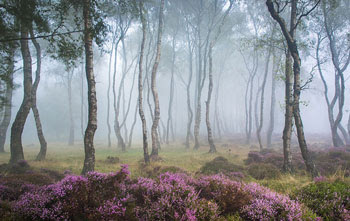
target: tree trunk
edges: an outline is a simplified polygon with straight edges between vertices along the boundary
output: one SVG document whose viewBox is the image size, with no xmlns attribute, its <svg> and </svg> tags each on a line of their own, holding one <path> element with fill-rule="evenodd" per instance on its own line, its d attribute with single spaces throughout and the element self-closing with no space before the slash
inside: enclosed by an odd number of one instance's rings
<svg viewBox="0 0 350 221">
<path fill-rule="evenodd" d="M 161 44 L 163 28 L 163 16 L 164 4 L 164 0 L 161 0 L 160 4 L 159 21 L 158 31 L 157 48 L 156 56 L 154 64 L 152 70 L 151 82 L 151 86 L 154 102 L 155 107 L 154 108 L 154 117 L 152 126 L 151 130 L 152 144 L 152 150 L 151 157 L 154 156 L 158 156 L 159 139 L 157 130 L 160 118 L 160 108 L 158 94 L 156 87 L 156 76 L 161 54 Z"/>
<path fill-rule="evenodd" d="M 323 72 L 321 66 L 320 58 L 319 54 L 320 46 L 322 40 L 320 35 L 318 33 L 318 37 L 316 51 L 316 56 L 318 71 L 320 75 L 324 88 L 324 95 L 327 106 L 328 116 L 329 121 L 331 130 L 333 145 L 336 147 L 343 146 L 344 144 L 339 135 L 337 129 L 338 129 L 334 124 L 334 107 L 339 97 L 338 89 L 339 87 L 339 75 L 335 74 L 335 93 L 333 97 L 331 103 L 328 96 L 328 86 L 323 74 Z"/>
<path fill-rule="evenodd" d="M 113 81 L 112 85 L 113 97 L 114 117 L 114 128 L 115 134 L 117 138 L 118 142 L 118 147 L 122 149 L 122 151 L 125 151 L 125 144 L 123 139 L 121 135 L 120 127 L 118 119 L 119 111 L 119 103 L 117 100 L 117 93 L 115 88 L 116 82 L 116 76 L 117 72 L 116 71 L 117 63 L 118 47 L 120 39 L 116 42 L 115 47 L 115 57 L 114 66 Z"/>
<path fill-rule="evenodd" d="M 81 125 L 81 134 L 84 139 L 84 62 L 82 62 L 81 79 L 81 106 L 80 110 L 81 114 L 80 118 L 81 122 L 79 123 L 81 123 L 80 127 Z"/>
<path fill-rule="evenodd" d="M 81 174 L 85 174 L 90 171 L 94 171 L 95 161 L 94 136 L 95 132 L 97 128 L 97 104 L 96 93 L 95 80 L 93 70 L 93 62 L 92 35 L 90 30 L 91 28 L 91 16 L 90 11 L 92 6 L 90 0 L 84 0 L 83 10 L 84 24 L 84 39 L 85 47 L 86 69 L 86 73 L 88 89 L 88 122 L 87 127 L 85 131 L 84 142 L 85 156 L 83 169 Z"/>
<path fill-rule="evenodd" d="M 271 15 L 279 24 L 281 28 L 283 34 L 287 42 L 288 48 L 293 58 L 293 71 L 294 75 L 293 96 L 294 101 L 293 102 L 293 114 L 297 131 L 298 140 L 302 155 L 308 172 L 314 177 L 318 176 L 318 172 L 316 169 L 312 159 L 309 154 L 304 134 L 303 126 L 302 121 L 300 114 L 300 108 L 299 108 L 301 88 L 300 81 L 300 72 L 301 62 L 298 51 L 296 42 L 294 38 L 294 34 L 293 33 L 295 29 L 295 25 L 291 27 L 292 32 L 288 32 L 285 21 L 281 18 L 275 10 L 272 0 L 267 0 L 266 3 L 268 7 L 269 11 Z M 291 19 L 291 23 L 297 24 L 293 20 L 295 21 L 297 8 L 297 0 L 292 0 Z"/>
<path fill-rule="evenodd" d="M 338 75 L 339 81 L 336 82 L 336 94 L 337 92 L 339 98 L 338 101 L 338 113 L 334 122 L 334 129 L 332 129 L 336 132 L 338 128 L 340 129 L 345 139 L 347 146 L 349 143 L 349 138 L 344 128 L 340 125 L 342 120 L 343 115 L 343 111 L 345 96 L 345 87 L 344 72 L 347 68 L 349 63 L 350 58 L 350 54 L 345 61 L 345 63 L 342 68 L 341 65 L 341 60 L 344 58 L 339 58 L 339 51 L 337 51 L 336 40 L 335 41 L 334 31 L 332 27 L 329 27 L 328 19 L 328 15 L 326 13 L 325 5 L 323 5 L 324 21 L 325 28 L 328 40 L 329 40 L 329 46 L 332 57 L 332 61 L 333 65 L 334 66 L 336 71 L 336 75 Z"/>
<path fill-rule="evenodd" d="M 190 42 L 189 34 L 187 31 L 187 35 L 189 54 L 189 73 L 188 82 L 186 86 L 187 100 L 188 117 L 187 128 L 186 138 L 185 145 L 188 150 L 190 148 L 191 130 L 192 123 L 193 119 L 193 112 L 191 106 L 190 90 L 191 86 L 192 79 L 193 73 L 193 51 Z"/>
<path fill-rule="evenodd" d="M 175 65 L 176 53 L 175 49 L 176 43 L 175 39 L 176 37 L 176 32 L 172 37 L 172 50 L 173 48 L 172 55 L 171 74 L 170 89 L 170 93 L 168 109 L 168 115 L 166 131 L 166 144 L 169 144 L 169 135 L 171 127 L 172 121 L 172 111 L 173 113 L 172 107 L 174 95 L 174 71 Z M 174 133 L 173 135 L 173 142 L 174 140 Z"/>
<path fill-rule="evenodd" d="M 208 137 L 208 141 L 210 149 L 209 148 L 209 153 L 216 153 L 217 151 L 214 143 L 210 121 L 210 107 L 211 97 L 213 88 L 213 84 L 212 65 L 212 53 L 213 43 L 211 43 L 209 47 L 209 78 L 208 95 L 206 103 L 206 121 Z"/>
<path fill-rule="evenodd" d="M 75 141 L 74 134 L 74 120 L 73 115 L 72 98 L 72 85 L 73 71 L 72 69 L 71 74 L 69 70 L 68 71 L 67 76 L 67 80 L 68 98 L 69 116 L 70 121 L 69 122 L 70 127 L 69 132 L 68 144 L 69 146 L 73 146 L 74 144 L 74 139 Z"/>
<path fill-rule="evenodd" d="M 143 63 L 144 49 L 146 38 L 146 26 L 147 24 L 145 18 L 143 14 L 144 9 L 143 6 L 143 1 L 139 2 L 140 17 L 142 25 L 142 33 L 143 33 L 141 46 L 139 62 L 139 67 L 138 88 L 138 93 L 139 91 L 138 98 L 138 102 L 139 114 L 141 119 L 142 125 L 143 145 L 144 157 L 145 163 L 148 164 L 150 163 L 150 159 L 148 151 L 147 129 L 146 119 L 144 114 L 143 105 L 143 81 L 142 72 L 143 66 L 142 68 Z"/>
<path fill-rule="evenodd" d="M 260 110 L 260 121 L 257 130 L 257 134 L 260 150 L 260 152 L 263 148 L 263 146 L 261 138 L 261 133 L 263 126 L 264 108 L 264 103 L 265 89 L 267 78 L 267 77 L 269 70 L 270 57 L 271 57 L 272 46 L 270 46 L 267 57 L 266 61 L 265 72 L 262 85 L 261 87 L 261 91 Z M 272 32 L 272 36 L 274 33 L 274 29 Z"/>
<path fill-rule="evenodd" d="M 110 97 L 111 79 L 111 67 L 112 59 L 114 44 L 114 38 L 113 41 L 110 54 L 109 53 L 110 58 L 109 56 L 108 76 L 108 80 L 107 93 L 107 116 L 106 123 L 107 121 L 108 136 L 107 134 L 108 140 L 108 147 L 111 147 L 111 133 L 110 116 Z"/>
<path fill-rule="evenodd" d="M 137 118 L 137 112 L 139 103 L 138 105 L 138 102 L 135 106 L 135 109 L 133 122 L 131 128 L 130 127 L 129 140 L 128 147 L 130 148 L 132 144 L 132 141 L 134 128 L 136 124 Z"/>
<path fill-rule="evenodd" d="M 39 43 L 35 40 L 37 39 L 33 38 L 32 41 L 34 45 L 36 50 L 37 64 L 36 75 L 34 83 L 32 87 L 31 95 L 32 101 L 32 109 L 35 120 L 36 127 L 37 129 L 37 133 L 40 144 L 40 151 L 37 156 L 36 160 L 40 161 L 45 159 L 47 150 L 47 143 L 44 136 L 40 119 L 39 111 L 37 107 L 36 98 L 37 89 L 40 81 L 41 67 L 41 49 Z M 33 30 L 30 31 L 30 37 L 34 37 Z"/>
<path fill-rule="evenodd" d="M 28 40 L 24 40 L 29 38 L 29 31 L 22 23 L 21 28 L 21 38 L 20 43 L 23 62 L 23 87 L 24 91 L 22 103 L 17 113 L 14 121 L 11 128 L 10 153 L 11 151 L 10 163 L 13 164 L 21 160 L 24 160 L 24 157 L 22 141 L 22 135 L 25 123 L 30 110 L 32 105 L 31 106 L 32 99 L 31 101 L 32 85 L 32 61 L 30 52 L 28 44 Z"/>
<path fill-rule="evenodd" d="M 12 105 L 13 85 L 14 64 L 14 60 L 15 48 L 12 48 L 9 54 L 10 63 L 9 64 L 9 68 L 7 72 L 8 80 L 6 83 L 5 99 L 4 112 L 3 118 L 0 125 L 0 152 L 5 152 L 4 145 L 5 147 L 6 137 L 7 132 L 11 119 Z"/>
<path fill-rule="evenodd" d="M 270 112 L 270 116 L 269 125 L 267 133 L 267 147 L 270 148 L 272 147 L 272 137 L 274 129 L 275 120 L 275 116 L 276 96 L 276 77 L 278 72 L 279 62 L 275 53 L 273 53 L 273 62 L 272 66 L 273 66 L 272 74 L 271 77 L 272 75 L 271 83 L 272 81 L 271 91 L 271 95 Z"/>
</svg>

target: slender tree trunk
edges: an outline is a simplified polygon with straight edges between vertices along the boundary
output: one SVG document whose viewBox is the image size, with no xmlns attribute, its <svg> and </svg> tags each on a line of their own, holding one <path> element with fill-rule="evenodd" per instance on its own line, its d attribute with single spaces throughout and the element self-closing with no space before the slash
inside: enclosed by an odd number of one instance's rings
<svg viewBox="0 0 350 221">
<path fill-rule="evenodd" d="M 327 12 L 326 14 L 325 4 L 323 4 L 322 6 L 324 17 L 324 24 L 328 40 L 329 40 L 329 46 L 332 57 L 332 62 L 338 76 L 339 81 L 336 82 L 336 94 L 337 92 L 339 98 L 338 101 L 338 113 L 334 122 L 334 126 L 333 130 L 335 131 L 339 128 L 344 137 L 345 140 L 347 145 L 349 145 L 349 138 L 345 130 L 341 125 L 341 123 L 343 115 L 343 111 L 345 96 L 345 87 L 344 72 L 347 68 L 349 64 L 350 60 L 350 54 L 345 61 L 345 63 L 342 68 L 341 65 L 341 59 L 345 59 L 343 58 L 339 58 L 339 51 L 337 51 L 336 40 L 334 34 L 334 30 L 329 25 Z"/>
<path fill-rule="evenodd" d="M 301 61 L 300 59 L 296 41 L 295 41 L 293 32 L 295 29 L 295 25 L 291 26 L 292 33 L 287 30 L 285 21 L 281 18 L 275 10 L 272 0 L 267 0 L 266 3 L 268 7 L 269 11 L 271 15 L 279 24 L 281 28 L 283 34 L 287 42 L 288 48 L 293 58 L 293 71 L 294 75 L 293 96 L 294 101 L 293 102 L 293 114 L 296 127 L 297 131 L 299 146 L 308 172 L 314 177 L 318 175 L 318 171 L 316 169 L 312 159 L 309 154 L 306 141 L 305 139 L 302 121 L 300 114 L 300 106 L 299 108 L 300 100 L 301 87 L 300 82 L 300 73 Z M 292 0 L 291 19 L 291 24 L 296 24 L 296 18 L 297 4 L 297 0 Z"/>
<path fill-rule="evenodd" d="M 73 69 L 71 73 L 68 72 L 70 72 L 68 69 L 67 84 L 68 94 L 68 98 L 69 116 L 70 119 L 69 126 L 70 124 L 68 144 L 70 146 L 74 145 L 74 139 L 75 141 L 74 132 L 74 120 L 73 115 L 72 98 L 72 85 Z"/>
<path fill-rule="evenodd" d="M 327 106 L 328 113 L 328 117 L 330 125 L 332 137 L 333 144 L 336 148 L 337 147 L 344 145 L 344 144 L 339 135 L 337 131 L 337 127 L 335 127 L 334 122 L 334 107 L 339 97 L 338 89 L 339 87 L 339 75 L 335 74 L 335 92 L 331 102 L 329 99 L 328 94 L 328 86 L 323 74 L 323 72 L 321 66 L 320 58 L 319 53 L 321 41 L 322 41 L 320 35 L 318 35 L 318 39 L 317 43 L 316 54 L 317 65 L 320 76 L 324 87 L 324 95 Z"/>
<path fill-rule="evenodd" d="M 13 83 L 14 61 L 15 48 L 12 48 L 9 54 L 10 63 L 9 64 L 9 68 L 7 72 L 8 80 L 8 82 L 6 82 L 5 101 L 4 112 L 3 118 L 0 125 L 0 152 L 5 152 L 4 145 L 5 147 L 6 137 L 7 131 L 11 120 L 12 104 L 13 87 Z"/>
<path fill-rule="evenodd" d="M 292 87 L 293 83 L 292 72 L 292 58 L 290 52 L 288 51 L 286 55 L 285 68 L 285 121 L 282 138 L 283 140 L 283 148 L 284 158 L 283 171 L 287 173 L 291 173 L 293 170 L 292 164 L 291 143 L 291 138 L 293 123 L 293 106 Z"/>
<path fill-rule="evenodd" d="M 198 66 L 196 84 L 197 82 L 196 89 L 196 94 L 195 113 L 194 132 L 194 141 L 195 143 L 193 149 L 197 150 L 200 146 L 199 139 L 199 134 L 201 118 L 201 94 L 200 87 L 201 89 L 202 69 L 202 44 L 200 26 L 198 26 L 198 32 L 197 30 L 198 38 L 197 46 L 198 52 L 197 51 L 198 62 Z"/>
<path fill-rule="evenodd" d="M 114 44 L 114 39 L 112 45 L 111 49 L 112 49 L 109 55 L 110 56 L 109 59 L 108 74 L 108 78 L 107 95 L 107 118 L 106 122 L 107 122 L 108 133 L 107 138 L 108 136 L 108 147 L 111 147 L 111 133 L 110 116 L 110 97 L 111 79 L 111 67 L 112 59 Z"/>
<path fill-rule="evenodd" d="M 171 74 L 170 89 L 170 93 L 168 109 L 168 114 L 166 134 L 166 144 L 169 144 L 169 135 L 171 127 L 172 121 L 172 114 L 173 110 L 172 106 L 174 97 L 174 70 L 175 66 L 176 52 L 175 48 L 176 44 L 175 37 L 176 39 L 176 32 L 172 37 L 172 49 L 173 47 L 172 55 Z"/>
<path fill-rule="evenodd" d="M 140 52 L 139 65 L 138 89 L 139 94 L 138 95 L 138 102 L 139 114 L 141 119 L 142 125 L 143 144 L 144 156 L 144 160 L 146 164 L 150 164 L 150 159 L 148 151 L 147 129 L 146 119 L 144 114 L 143 105 L 143 84 L 142 69 L 143 63 L 144 49 L 146 38 L 146 26 L 147 24 L 143 13 L 144 9 L 143 5 L 143 1 L 139 1 L 139 7 L 140 17 L 142 25 L 142 31 L 143 35 L 142 36 L 142 40 Z"/>
<path fill-rule="evenodd" d="M 185 145 L 188 150 L 190 148 L 191 130 L 192 123 L 193 119 L 193 112 L 191 106 L 190 90 L 191 86 L 192 79 L 193 73 L 193 51 L 191 47 L 189 35 L 189 33 L 187 33 L 188 46 L 189 52 L 189 73 L 188 82 L 186 87 L 187 99 L 188 118 L 187 127 L 186 140 Z"/>
<path fill-rule="evenodd" d="M 272 81 L 271 91 L 271 95 L 270 112 L 270 116 L 269 125 L 267 133 L 267 147 L 270 148 L 272 147 L 272 137 L 274 129 L 275 120 L 275 116 L 276 96 L 276 77 L 278 72 L 279 62 L 275 53 L 273 53 L 273 65 L 272 63 L 273 68 L 271 78 L 272 76 L 271 83 Z"/>
<path fill-rule="evenodd" d="M 24 160 L 24 157 L 22 141 L 22 135 L 25 123 L 30 110 L 32 105 L 31 103 L 32 101 L 31 97 L 32 91 L 32 61 L 30 52 L 28 44 L 28 40 L 24 40 L 29 38 L 29 31 L 22 23 L 21 28 L 21 38 L 20 43 L 23 62 L 23 87 L 24 91 L 22 103 L 17 113 L 14 121 L 11 128 L 10 153 L 11 151 L 10 163 L 13 164 L 21 160 Z"/>
<path fill-rule="evenodd" d="M 90 171 L 94 171 L 95 161 L 94 136 L 95 132 L 97 128 L 97 104 L 96 93 L 95 80 L 93 70 L 93 62 L 92 35 L 90 31 L 91 27 L 91 16 L 90 11 L 92 6 L 90 0 L 84 0 L 83 10 L 84 24 L 84 40 L 85 46 L 86 68 L 86 73 L 88 88 L 88 122 L 87 127 L 85 131 L 84 142 L 85 156 L 83 169 L 81 174 L 85 174 Z"/>
<path fill-rule="evenodd" d="M 270 59 L 272 51 L 272 45 L 269 49 L 266 61 L 265 72 L 262 85 L 261 87 L 261 91 L 260 108 L 260 121 L 257 130 L 257 134 L 260 150 L 260 152 L 263 148 L 263 146 L 261 138 L 261 133 L 263 125 L 264 109 L 264 103 L 265 89 L 267 78 L 268 73 L 269 71 L 269 67 Z M 273 29 L 272 34 L 273 36 L 274 31 Z"/>
<path fill-rule="evenodd" d="M 115 134 L 117 138 L 118 142 L 118 147 L 122 149 L 122 151 L 125 151 L 125 144 L 123 139 L 121 135 L 120 129 L 120 125 L 118 120 L 119 110 L 119 103 L 117 100 L 117 93 L 115 88 L 116 82 L 116 76 L 117 72 L 116 71 L 117 63 L 118 47 L 120 39 L 116 42 L 115 47 L 115 57 L 114 66 L 113 81 L 112 85 L 113 97 L 113 104 L 115 116 L 114 121 L 114 128 Z"/>
<path fill-rule="evenodd" d="M 214 143 L 210 121 L 210 107 L 211 97 L 213 88 L 213 84 L 212 65 L 212 53 L 213 43 L 211 43 L 209 47 L 209 80 L 208 95 L 206 103 L 206 121 L 208 136 L 208 141 L 210 149 L 209 148 L 209 153 L 216 153 L 217 151 Z"/>
<path fill-rule="evenodd" d="M 135 125 L 136 125 L 137 117 L 137 112 L 139 104 L 138 103 L 135 105 L 135 109 L 133 122 L 131 128 L 130 127 L 129 140 L 128 147 L 130 148 L 132 144 L 133 133 Z"/>
<path fill-rule="evenodd" d="M 37 156 L 36 160 L 40 161 L 45 159 L 47 150 L 47 143 L 44 136 L 40 119 L 39 111 L 37 107 L 36 98 L 36 94 L 38 86 L 40 81 L 41 67 L 41 51 L 40 44 L 33 38 L 32 41 L 34 45 L 36 50 L 37 64 L 36 75 L 34 83 L 32 87 L 32 95 L 31 93 L 32 99 L 32 109 L 35 120 L 38 138 L 40 143 L 40 151 Z M 34 36 L 32 29 L 30 32 L 30 36 L 32 37 Z"/>
<path fill-rule="evenodd" d="M 158 30 L 157 49 L 155 61 L 152 69 L 151 86 L 155 106 L 154 109 L 154 118 L 151 131 L 152 143 L 152 151 L 151 156 L 158 156 L 159 139 L 157 131 L 160 118 L 160 108 L 158 94 L 156 87 L 156 76 L 161 54 L 161 44 L 163 28 L 163 16 L 164 4 L 164 0 L 161 0 L 160 2 L 159 23 Z"/>
<path fill-rule="evenodd" d="M 80 121 L 81 125 L 80 124 L 81 128 L 81 132 L 83 139 L 84 137 L 84 62 L 82 62 L 81 79 L 81 106 L 80 113 L 81 111 L 80 115 L 81 114 L 80 118 L 81 122 Z"/>
</svg>

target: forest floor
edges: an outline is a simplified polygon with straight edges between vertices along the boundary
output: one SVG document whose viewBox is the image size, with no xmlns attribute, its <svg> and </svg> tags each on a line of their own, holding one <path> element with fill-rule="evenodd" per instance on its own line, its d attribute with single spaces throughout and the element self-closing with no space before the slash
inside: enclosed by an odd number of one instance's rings
<svg viewBox="0 0 350 221">
<path fill-rule="evenodd" d="M 140 176 L 151 177 L 165 171 L 182 172 L 182 171 L 194 176 L 200 172 L 202 167 L 207 163 L 218 157 L 222 157 L 227 158 L 228 162 L 247 170 L 247 166 L 244 163 L 250 151 L 258 151 L 257 147 L 253 145 L 249 146 L 240 144 L 232 144 L 222 143 L 217 145 L 218 152 L 213 154 L 208 153 L 209 146 L 201 146 L 200 150 L 187 149 L 181 144 L 176 144 L 162 145 L 162 149 L 159 153 L 161 160 L 156 162 L 152 162 L 150 166 L 146 167 L 143 162 L 143 151 L 140 145 L 136 145 L 124 152 L 114 147 L 109 147 L 99 144 L 95 145 L 96 153 L 96 159 L 95 170 L 102 173 L 114 172 L 120 169 L 120 165 L 128 164 L 132 179 Z M 83 143 L 77 143 L 73 146 L 69 146 L 61 143 L 51 143 L 48 148 L 46 160 L 42 161 L 35 161 L 36 154 L 39 152 L 39 146 L 33 145 L 24 146 L 25 159 L 34 170 L 45 169 L 51 170 L 63 173 L 68 170 L 74 174 L 80 174 L 83 165 L 84 157 Z M 288 194 L 300 187 L 309 184 L 313 180 L 306 174 L 298 174 L 292 175 L 283 175 L 265 179 L 255 179 L 251 176 L 244 176 L 243 181 L 248 182 L 257 182 L 278 192 Z M 0 165 L 8 163 L 10 156 L 10 152 L 0 154 Z"/>
</svg>

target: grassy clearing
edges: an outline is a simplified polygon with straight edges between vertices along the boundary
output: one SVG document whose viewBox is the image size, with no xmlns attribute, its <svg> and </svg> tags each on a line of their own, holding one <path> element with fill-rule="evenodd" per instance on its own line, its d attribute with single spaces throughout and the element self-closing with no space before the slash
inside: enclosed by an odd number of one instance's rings
<svg viewBox="0 0 350 221">
<path fill-rule="evenodd" d="M 244 158 L 245 160 L 250 149 L 246 146 L 224 146 L 218 145 L 218 153 L 209 155 L 207 146 L 203 146 L 198 150 L 186 149 L 181 144 L 164 146 L 159 154 L 162 160 L 157 162 L 152 162 L 151 167 L 159 166 L 164 167 L 174 166 L 182 169 L 193 175 L 207 162 L 213 160 L 215 157 L 222 156 L 226 158 L 234 164 L 244 166 Z M 74 146 L 68 146 L 61 143 L 49 144 L 46 161 L 38 162 L 34 160 L 39 150 L 38 146 L 24 146 L 25 157 L 29 164 L 36 169 L 44 168 L 61 172 L 69 170 L 76 174 L 80 174 L 82 168 L 84 157 L 83 145 L 78 143 Z M 115 148 L 109 148 L 103 145 L 96 145 L 96 171 L 105 173 L 115 171 L 119 169 L 121 164 L 128 164 L 133 178 L 144 175 L 142 166 L 143 158 L 143 152 L 139 145 L 131 148 L 124 152 L 120 151 Z M 247 182 L 257 182 L 279 192 L 288 194 L 312 181 L 307 175 L 283 175 L 280 179 L 261 180 L 259 181 L 249 176 L 243 180 Z M 7 163 L 10 157 L 9 153 L 0 154 L 0 164 Z M 108 163 L 106 160 L 108 156 L 120 158 L 119 163 Z"/>
</svg>

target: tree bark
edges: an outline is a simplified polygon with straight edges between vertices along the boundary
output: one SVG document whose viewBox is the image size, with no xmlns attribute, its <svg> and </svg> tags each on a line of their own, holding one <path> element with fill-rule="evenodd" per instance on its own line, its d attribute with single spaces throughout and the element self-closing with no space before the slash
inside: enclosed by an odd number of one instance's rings
<svg viewBox="0 0 350 221">
<path fill-rule="evenodd" d="M 187 128 L 186 138 L 185 145 L 188 150 L 190 148 L 191 130 L 192 123 L 193 119 L 193 112 L 191 106 L 191 98 L 190 91 L 193 73 L 193 51 L 191 45 L 189 34 L 189 32 L 187 32 L 187 36 L 189 55 L 189 74 L 188 81 L 186 86 L 187 100 L 188 117 Z"/>
<path fill-rule="evenodd" d="M 40 45 L 36 40 L 34 37 L 33 30 L 30 30 L 30 34 L 32 38 L 32 41 L 34 45 L 36 50 L 37 64 L 36 74 L 34 83 L 32 87 L 31 95 L 32 103 L 32 109 L 35 120 L 36 127 L 37 129 L 37 133 L 40 144 L 40 150 L 36 158 L 36 160 L 40 161 L 45 159 L 47 150 L 47 143 L 44 136 L 40 119 L 39 111 L 37 107 L 36 98 L 37 89 L 40 81 L 41 67 L 41 49 Z"/>
<path fill-rule="evenodd" d="M 93 53 L 92 44 L 91 23 L 91 0 L 84 0 L 83 10 L 84 24 L 84 41 L 85 47 L 86 69 L 86 73 L 88 89 L 88 122 L 86 130 L 85 129 L 84 144 L 85 156 L 83 169 L 81 174 L 85 174 L 90 171 L 94 171 L 95 161 L 94 136 L 95 132 L 97 128 L 97 103 L 96 94 L 95 79 L 93 71 Z"/>
<path fill-rule="evenodd" d="M 29 38 L 29 29 L 22 24 L 21 27 L 21 38 L 20 43 L 23 62 L 23 87 L 24 91 L 22 103 L 17 113 L 14 121 L 11 128 L 10 153 L 11 151 L 10 163 L 12 164 L 16 163 L 21 160 L 24 160 L 24 157 L 22 141 L 22 135 L 25 123 L 30 110 L 32 105 L 31 106 L 32 98 L 31 100 L 32 86 L 32 61 L 30 52 L 28 44 L 28 40 L 24 40 Z"/>
<path fill-rule="evenodd" d="M 213 87 L 213 83 L 212 64 L 212 54 L 213 42 L 212 42 L 209 47 L 209 78 L 208 95 L 206 103 L 206 121 L 208 137 L 208 141 L 210 149 L 209 148 L 209 153 L 216 153 L 217 151 L 214 143 L 210 121 L 210 106 L 211 98 Z"/>
<path fill-rule="evenodd" d="M 69 133 L 68 144 L 69 146 L 73 146 L 74 144 L 74 139 L 75 141 L 74 134 L 74 120 L 73 115 L 72 98 L 72 87 L 73 69 L 70 73 L 70 70 L 68 70 L 67 76 L 67 80 L 68 98 L 69 116 L 70 121 L 69 122 L 70 127 L 69 128 Z"/>
<path fill-rule="evenodd" d="M 0 125 L 0 152 L 5 152 L 4 145 L 5 147 L 6 137 L 7 131 L 10 124 L 12 112 L 12 105 L 13 85 L 14 64 L 14 60 L 15 48 L 12 48 L 9 54 L 10 63 L 9 64 L 9 68 L 7 74 L 8 78 L 8 82 L 6 82 L 5 101 L 3 118 Z"/>
<path fill-rule="evenodd" d="M 272 75 L 271 83 L 272 81 L 271 91 L 271 95 L 270 112 L 270 116 L 269 125 L 267 133 L 267 147 L 270 148 L 272 147 L 272 137 L 274 129 L 275 120 L 275 116 L 276 96 L 276 77 L 278 72 L 279 62 L 275 53 L 273 53 L 273 62 L 272 66 L 273 66 L 272 74 L 271 77 Z"/>
<path fill-rule="evenodd" d="M 264 103 L 265 89 L 267 78 L 268 73 L 269 71 L 269 67 L 270 59 L 272 51 L 272 46 L 270 46 L 267 57 L 266 62 L 265 71 L 263 81 L 261 88 L 261 92 L 260 109 L 260 121 L 257 130 L 257 134 L 260 150 L 260 152 L 263 148 L 262 140 L 261 137 L 261 133 L 263 125 L 264 109 Z M 272 36 L 274 33 L 274 29 L 272 32 Z"/>
<path fill-rule="evenodd" d="M 172 126 L 172 111 L 173 113 L 172 107 L 174 96 L 174 73 L 176 54 L 176 49 L 175 51 L 176 43 L 176 33 L 174 33 L 172 37 L 172 50 L 173 48 L 172 55 L 171 73 L 170 90 L 170 94 L 168 108 L 168 115 L 166 131 L 166 144 L 169 144 L 169 137 L 170 129 L 172 132 L 172 137 L 174 142 L 174 134 Z"/>
<path fill-rule="evenodd" d="M 152 126 L 151 130 L 152 144 L 152 150 L 151 157 L 158 156 L 159 139 L 157 130 L 160 118 L 160 109 L 158 93 L 156 87 L 156 76 L 161 54 L 161 47 L 163 27 L 163 16 L 164 4 L 164 0 L 160 1 L 159 22 L 158 31 L 157 48 L 155 61 L 152 70 L 151 82 L 151 86 L 154 102 L 155 107 L 154 108 L 154 117 Z"/>
<path fill-rule="evenodd" d="M 296 41 L 295 40 L 292 33 L 287 30 L 286 24 L 284 20 L 279 15 L 276 11 L 273 4 L 272 0 L 267 0 L 266 2 L 269 11 L 274 20 L 276 20 L 280 26 L 283 34 L 287 42 L 288 48 L 292 56 L 294 62 L 293 63 L 294 82 L 293 89 L 293 114 L 297 131 L 299 146 L 308 172 L 314 177 L 318 176 L 318 172 L 316 169 L 312 159 L 310 157 L 305 138 L 304 133 L 302 121 L 300 114 L 300 108 L 299 108 L 301 88 L 300 81 L 300 73 L 301 61 L 300 59 Z M 297 0 L 292 0 L 292 4 L 291 17 L 296 17 L 297 5 Z M 291 30 L 295 30 L 295 24 Z"/>
<path fill-rule="evenodd" d="M 112 44 L 111 51 L 109 55 L 110 56 L 109 59 L 108 74 L 108 78 L 107 95 L 107 120 L 106 118 L 108 132 L 107 136 L 108 140 L 108 147 L 111 147 L 111 133 L 110 116 L 110 97 L 111 79 L 111 67 L 112 59 L 114 44 L 115 41 L 114 40 L 116 38 L 113 38 L 113 42 Z"/>
<path fill-rule="evenodd" d="M 140 1 L 139 6 L 140 17 L 142 25 L 142 31 L 143 35 L 142 36 L 142 40 L 140 52 L 139 65 L 138 89 L 139 94 L 138 95 L 138 104 L 140 119 L 141 117 L 142 127 L 143 142 L 144 160 L 147 165 L 148 164 L 150 163 L 150 159 L 148 151 L 147 128 L 146 119 L 144 114 L 143 105 L 143 77 L 142 77 L 144 49 L 146 38 L 146 23 L 147 25 L 143 12 L 144 10 L 143 5 L 143 1 Z"/>
</svg>

